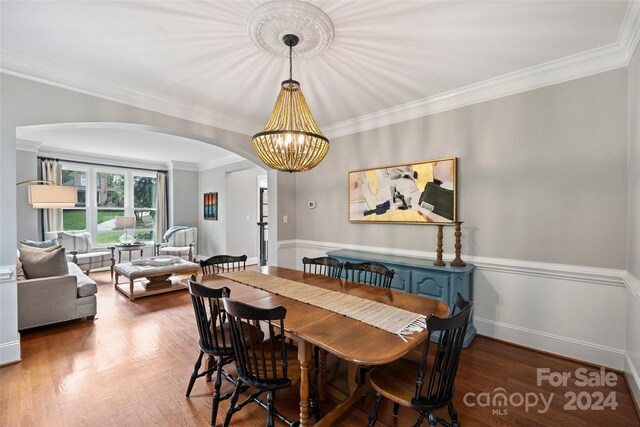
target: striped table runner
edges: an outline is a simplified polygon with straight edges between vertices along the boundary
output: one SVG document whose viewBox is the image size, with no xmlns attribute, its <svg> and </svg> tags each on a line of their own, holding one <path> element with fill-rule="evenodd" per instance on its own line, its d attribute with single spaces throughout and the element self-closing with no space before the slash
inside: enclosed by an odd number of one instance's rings
<svg viewBox="0 0 640 427">
<path fill-rule="evenodd" d="M 420 332 L 426 329 L 425 316 L 385 304 L 367 299 L 317 287 L 286 279 L 251 271 L 227 273 L 221 275 L 230 280 L 305 303 L 337 313 L 391 333 L 396 334 L 403 338 L 416 332 Z"/>
</svg>

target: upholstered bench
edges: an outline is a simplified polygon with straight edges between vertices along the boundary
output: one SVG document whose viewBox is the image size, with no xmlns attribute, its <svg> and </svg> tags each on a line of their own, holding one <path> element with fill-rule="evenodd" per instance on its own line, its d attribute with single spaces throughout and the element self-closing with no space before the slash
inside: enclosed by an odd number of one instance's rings
<svg viewBox="0 0 640 427">
<path fill-rule="evenodd" d="M 187 288 L 180 284 L 180 277 L 172 277 L 175 275 L 186 275 L 197 274 L 199 265 L 175 256 L 158 256 L 156 257 L 139 259 L 132 262 L 123 263 L 115 265 L 115 288 L 127 296 L 133 301 L 137 297 L 142 297 L 185 289 Z M 123 284 L 119 283 L 119 276 L 125 276 L 130 282 Z"/>
</svg>

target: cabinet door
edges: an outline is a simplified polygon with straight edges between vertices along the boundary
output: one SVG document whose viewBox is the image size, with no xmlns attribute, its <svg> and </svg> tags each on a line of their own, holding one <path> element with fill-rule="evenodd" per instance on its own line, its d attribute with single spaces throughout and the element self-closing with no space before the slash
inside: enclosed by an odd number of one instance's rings
<svg viewBox="0 0 640 427">
<path fill-rule="evenodd" d="M 414 270 L 412 278 L 412 292 L 417 294 L 442 301 L 448 304 L 450 297 L 449 275 L 426 271 Z"/>
<path fill-rule="evenodd" d="M 409 287 L 411 271 L 402 269 L 394 268 L 394 275 L 393 279 L 391 283 L 391 289 L 398 290 L 406 292 L 409 292 Z"/>
</svg>

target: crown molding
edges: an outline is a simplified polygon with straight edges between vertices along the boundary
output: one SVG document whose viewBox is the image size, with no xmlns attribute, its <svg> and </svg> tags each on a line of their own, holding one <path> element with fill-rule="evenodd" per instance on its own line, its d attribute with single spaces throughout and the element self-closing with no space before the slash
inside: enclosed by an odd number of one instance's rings
<svg viewBox="0 0 640 427">
<path fill-rule="evenodd" d="M 39 149 L 39 148 L 42 143 L 37 141 L 25 140 L 17 139 L 16 142 L 16 150 L 19 151 L 38 153 Z"/>
<path fill-rule="evenodd" d="M 252 135 L 259 126 L 245 121 L 232 118 L 166 97 L 120 86 L 110 81 L 82 72 L 70 69 L 18 53 L 4 48 L 0 48 L 0 72 L 18 77 L 93 96 L 115 102 L 121 103 L 194 122 L 246 135 Z"/>
<path fill-rule="evenodd" d="M 193 162 L 170 160 L 171 169 L 176 170 L 188 171 L 197 172 L 198 170 L 198 164 Z"/>
<path fill-rule="evenodd" d="M 71 162 L 76 161 L 80 162 L 99 163 L 108 163 L 118 167 L 129 168 L 133 169 L 138 168 L 143 168 L 163 170 L 167 169 L 169 165 L 167 162 L 156 162 L 140 159 L 134 159 L 126 158 L 110 155 L 92 153 L 80 152 L 71 150 L 67 150 L 56 148 L 44 147 L 37 153 L 43 157 L 62 158 Z"/>
<path fill-rule="evenodd" d="M 330 139 L 360 132 L 479 103 L 552 85 L 627 66 L 640 39 L 640 0 L 630 2 L 616 42 L 587 51 L 476 83 L 460 88 L 334 124 L 323 127 L 323 133 Z"/>
<path fill-rule="evenodd" d="M 232 154 L 227 156 L 221 157 L 212 161 L 201 163 L 198 164 L 198 171 L 204 171 L 231 164 L 247 160 L 245 158 L 236 154 Z"/>
</svg>

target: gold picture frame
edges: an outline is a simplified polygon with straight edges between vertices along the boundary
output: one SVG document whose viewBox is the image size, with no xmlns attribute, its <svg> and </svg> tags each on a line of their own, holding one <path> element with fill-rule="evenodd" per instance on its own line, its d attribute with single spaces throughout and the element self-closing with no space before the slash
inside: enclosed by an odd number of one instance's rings
<svg viewBox="0 0 640 427">
<path fill-rule="evenodd" d="M 438 224 L 453 225 L 457 220 L 457 157 L 450 157 L 426 161 L 350 171 L 348 173 L 348 216 L 350 222 L 360 223 L 425 224 Z"/>
</svg>

